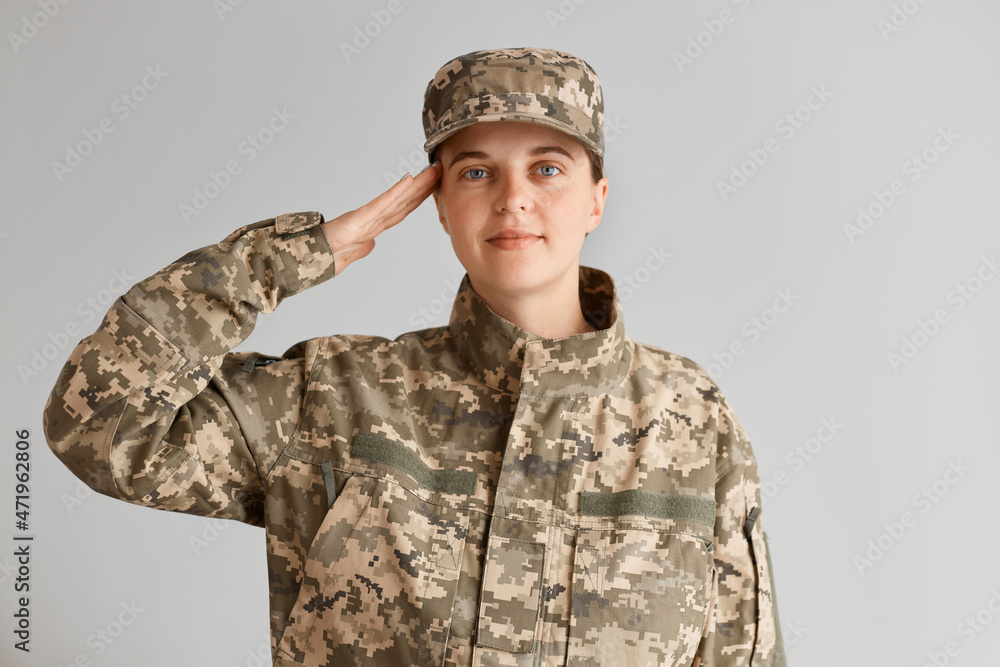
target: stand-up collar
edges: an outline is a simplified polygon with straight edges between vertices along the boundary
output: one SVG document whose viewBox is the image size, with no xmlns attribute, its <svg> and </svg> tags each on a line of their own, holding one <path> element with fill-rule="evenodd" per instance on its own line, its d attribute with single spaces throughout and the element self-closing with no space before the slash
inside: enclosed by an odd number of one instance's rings
<svg viewBox="0 0 1000 667">
<path fill-rule="evenodd" d="M 468 275 L 464 276 L 456 296 L 449 325 L 463 360 L 487 385 L 504 391 L 556 395 L 594 395 L 606 392 L 621 382 L 631 363 L 632 343 L 624 332 L 624 323 L 613 280 L 602 271 L 581 265 L 579 288 L 582 309 L 585 319 L 598 330 L 555 339 L 546 339 L 526 331 L 496 314 L 472 288 Z"/>
</svg>

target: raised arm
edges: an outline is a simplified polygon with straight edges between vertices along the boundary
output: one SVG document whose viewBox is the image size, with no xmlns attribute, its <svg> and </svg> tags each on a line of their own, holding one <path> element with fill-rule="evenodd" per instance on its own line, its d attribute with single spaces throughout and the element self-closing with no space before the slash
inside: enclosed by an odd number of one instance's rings
<svg viewBox="0 0 1000 667">
<path fill-rule="evenodd" d="M 262 479 L 295 430 L 309 362 L 301 345 L 279 359 L 229 352 L 252 332 L 258 313 L 270 313 L 286 298 L 332 277 L 353 261 L 369 253 L 379 232 L 401 221 L 432 192 L 439 171 L 432 167 L 415 178 L 408 176 L 364 206 L 328 222 L 318 213 L 287 214 L 242 227 L 218 244 L 193 251 L 132 288 L 113 305 L 96 332 L 79 343 L 64 366 L 46 404 L 43 421 L 46 437 L 55 454 L 84 482 L 105 495 L 158 508 L 260 523 Z"/>
</svg>

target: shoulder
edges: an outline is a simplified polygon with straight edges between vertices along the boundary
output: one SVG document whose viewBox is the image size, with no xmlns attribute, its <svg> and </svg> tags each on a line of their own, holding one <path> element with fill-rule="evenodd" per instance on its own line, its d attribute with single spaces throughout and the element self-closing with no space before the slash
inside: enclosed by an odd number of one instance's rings
<svg viewBox="0 0 1000 667">
<path fill-rule="evenodd" d="M 633 356 L 632 367 L 633 373 L 640 372 L 659 377 L 661 381 L 667 383 L 677 391 L 689 395 L 701 397 L 701 400 L 708 404 L 719 405 L 721 393 L 716 383 L 699 364 L 687 357 L 652 345 L 633 341 Z"/>
<path fill-rule="evenodd" d="M 737 464 L 752 456 L 749 441 L 741 424 L 719 386 L 699 364 L 687 357 L 648 344 L 634 342 L 633 377 L 645 375 L 648 383 L 658 383 L 670 396 L 674 412 L 685 416 L 690 428 L 702 437 L 714 440 L 716 466 L 720 476 Z"/>
</svg>

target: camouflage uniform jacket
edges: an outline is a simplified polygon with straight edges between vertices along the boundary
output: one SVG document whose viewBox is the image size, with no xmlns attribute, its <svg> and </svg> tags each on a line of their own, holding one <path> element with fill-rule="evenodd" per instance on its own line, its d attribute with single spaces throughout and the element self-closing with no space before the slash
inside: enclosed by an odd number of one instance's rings
<svg viewBox="0 0 1000 667">
<path fill-rule="evenodd" d="M 448 326 L 407 333 L 395 339 L 342 335 L 303 341 L 278 358 L 229 351 L 250 334 L 258 312 L 270 312 L 286 297 L 334 276 L 334 261 L 317 213 L 297 213 L 247 225 L 216 245 L 196 250 L 131 288 L 69 358 L 45 408 L 45 435 L 58 457 L 95 490 L 132 503 L 262 525 L 266 532 L 273 656 L 276 665 L 783 665 L 770 570 L 761 526 L 758 475 L 748 439 L 717 387 L 693 361 L 628 339 L 612 281 L 602 271 L 580 268 L 583 311 L 598 331 L 552 340 L 529 334 L 492 312 L 464 279 Z"/>
</svg>

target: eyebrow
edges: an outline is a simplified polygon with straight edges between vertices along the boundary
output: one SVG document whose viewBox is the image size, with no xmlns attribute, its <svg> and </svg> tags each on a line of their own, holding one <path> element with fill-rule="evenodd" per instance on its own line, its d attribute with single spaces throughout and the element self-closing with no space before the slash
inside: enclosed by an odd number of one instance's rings
<svg viewBox="0 0 1000 667">
<path fill-rule="evenodd" d="M 532 149 L 529 154 L 532 156 L 537 156 L 549 153 L 555 153 L 563 155 L 575 163 L 576 161 L 572 154 L 563 148 L 558 146 L 539 146 Z M 452 160 L 449 167 L 453 166 L 462 160 L 469 159 L 486 159 L 490 156 L 481 151 L 464 151 L 457 154 Z"/>
</svg>

